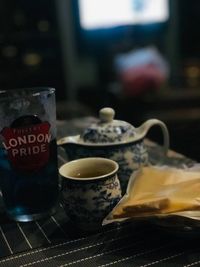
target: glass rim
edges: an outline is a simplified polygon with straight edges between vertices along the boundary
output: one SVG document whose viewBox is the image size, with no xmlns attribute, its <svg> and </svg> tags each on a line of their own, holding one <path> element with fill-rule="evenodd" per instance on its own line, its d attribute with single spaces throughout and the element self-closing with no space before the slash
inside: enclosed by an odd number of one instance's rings
<svg viewBox="0 0 200 267">
<path fill-rule="evenodd" d="M 35 97 L 44 94 L 54 94 L 55 92 L 55 88 L 46 86 L 47 87 L 44 86 L 40 87 L 26 87 L 22 88 L 8 89 L 0 89 L 0 100 L 10 98 L 20 98 L 26 96 L 30 96 Z"/>
</svg>

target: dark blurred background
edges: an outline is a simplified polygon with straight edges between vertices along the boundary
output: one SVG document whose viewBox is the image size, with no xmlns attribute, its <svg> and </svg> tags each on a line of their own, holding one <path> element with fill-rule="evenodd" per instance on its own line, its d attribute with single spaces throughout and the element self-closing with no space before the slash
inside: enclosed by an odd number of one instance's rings
<svg viewBox="0 0 200 267">
<path fill-rule="evenodd" d="M 200 36 L 200 0 L 194 0 L 160 0 L 132 0 L 128 1 L 114 0 L 101 1 L 93 0 L 45 0 L 41 1 L 25 0 L 0 0 L 0 89 L 7 89 L 36 86 L 48 86 L 55 87 L 57 91 L 57 119 L 70 119 L 76 117 L 97 116 L 99 109 L 105 106 L 112 106 L 116 111 L 116 118 L 128 121 L 138 127 L 145 120 L 153 117 L 163 120 L 169 128 L 172 148 L 196 160 L 200 160 Z M 138 14 L 137 21 L 131 20 L 125 23 L 120 20 L 116 22 L 115 13 L 122 15 L 125 9 L 120 9 L 119 4 L 124 5 L 128 2 L 134 12 Z M 156 129 L 150 131 L 151 138 L 161 143 L 160 132 Z M 148 4 L 152 3 L 150 20 L 147 13 L 140 17 Z M 103 16 L 100 24 L 96 24 L 92 18 L 100 18 L 99 13 Z M 113 17 L 116 23 L 112 26 L 109 20 Z M 104 4 L 104 9 L 100 10 L 98 3 Z M 124 14 L 125 20 L 130 15 Z M 164 15 L 159 17 L 159 13 Z"/>
</svg>

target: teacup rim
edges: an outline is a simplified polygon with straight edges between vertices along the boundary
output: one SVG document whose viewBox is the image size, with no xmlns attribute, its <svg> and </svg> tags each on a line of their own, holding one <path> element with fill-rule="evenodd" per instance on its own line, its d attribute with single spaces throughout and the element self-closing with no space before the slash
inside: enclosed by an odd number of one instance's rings
<svg viewBox="0 0 200 267">
<path fill-rule="evenodd" d="M 70 161 L 67 162 L 60 166 L 59 171 L 59 175 L 64 179 L 66 179 L 74 181 L 79 181 L 83 182 L 87 181 L 102 180 L 106 178 L 107 179 L 111 177 L 116 174 L 119 169 L 119 164 L 115 161 L 107 158 L 99 157 L 87 157 L 85 158 L 81 158 Z M 78 161 L 87 161 L 89 160 L 99 160 L 106 161 L 111 163 L 115 166 L 114 170 L 106 174 L 92 177 L 79 178 L 79 177 L 66 176 L 62 173 L 61 173 L 65 166 L 71 164 L 73 164 Z"/>
</svg>

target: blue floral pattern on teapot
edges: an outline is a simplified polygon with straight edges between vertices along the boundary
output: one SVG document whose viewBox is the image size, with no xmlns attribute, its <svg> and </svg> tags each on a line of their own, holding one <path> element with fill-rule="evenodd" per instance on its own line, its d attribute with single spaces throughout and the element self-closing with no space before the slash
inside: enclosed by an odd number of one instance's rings
<svg viewBox="0 0 200 267">
<path fill-rule="evenodd" d="M 163 146 L 163 155 L 167 153 L 169 146 L 169 135 L 167 127 L 162 121 L 155 119 L 150 119 L 145 122 L 139 127 L 136 128 L 130 124 L 126 122 L 118 120 L 114 120 L 115 111 L 110 108 L 102 108 L 99 113 L 100 118 L 98 122 L 88 127 L 81 135 L 61 138 L 58 142 L 58 145 L 63 146 L 65 149 L 68 159 L 71 160 L 86 157 L 92 157 L 96 156 L 109 158 L 115 161 L 119 164 L 119 178 L 122 188 L 123 193 L 125 193 L 127 184 L 131 174 L 142 165 L 148 165 L 148 154 L 144 139 L 147 133 L 152 126 L 156 125 L 160 126 L 163 134 L 164 145 Z"/>
<path fill-rule="evenodd" d="M 140 166 L 148 164 L 148 154 L 146 146 L 142 141 L 134 143 L 130 146 L 125 144 L 125 145 L 109 147 L 105 146 L 106 147 L 99 147 L 94 150 L 92 150 L 89 148 L 81 146 L 74 148 L 74 145 L 72 144 L 66 147 L 67 150 L 68 160 L 78 159 L 81 158 L 97 156 L 111 159 L 115 161 L 119 164 L 119 169 L 118 174 L 123 193 L 125 193 L 128 182 L 131 175 L 133 171 L 137 170 Z"/>
</svg>

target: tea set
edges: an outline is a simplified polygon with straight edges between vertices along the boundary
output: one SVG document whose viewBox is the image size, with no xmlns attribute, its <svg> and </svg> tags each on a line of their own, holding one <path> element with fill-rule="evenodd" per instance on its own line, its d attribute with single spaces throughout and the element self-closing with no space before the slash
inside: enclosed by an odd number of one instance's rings
<svg viewBox="0 0 200 267">
<path fill-rule="evenodd" d="M 129 123 L 124 121 L 114 119 L 115 113 L 114 109 L 107 107 L 99 110 L 99 117 L 98 122 L 94 123 L 84 130 L 82 134 L 73 136 L 67 136 L 57 141 L 58 146 L 64 147 L 69 162 L 60 168 L 59 172 L 62 178 L 63 184 L 62 194 L 64 206 L 68 214 L 70 214 L 72 221 L 77 221 L 77 217 L 82 223 L 80 224 L 87 226 L 88 230 L 93 228 L 88 226 L 88 223 L 96 225 L 97 221 L 102 221 L 104 215 L 101 211 L 105 205 L 107 214 L 116 204 L 116 200 L 119 200 L 121 196 L 125 193 L 129 178 L 134 171 L 138 170 L 141 166 L 148 165 L 148 152 L 144 140 L 148 132 L 152 127 L 157 125 L 161 128 L 163 136 L 163 156 L 167 153 L 169 146 L 169 134 L 166 125 L 161 121 L 157 119 L 150 119 L 146 121 L 139 127 L 135 127 Z M 72 166 L 81 174 L 80 170 L 82 167 L 96 170 L 92 177 L 82 177 L 76 178 L 71 170 Z M 99 162 L 104 160 L 115 162 L 119 168 L 115 168 L 114 173 L 110 174 L 109 170 L 105 169 L 105 164 Z M 104 174 L 99 176 L 95 174 L 102 168 Z M 85 211 L 86 203 L 89 210 Z M 100 199 L 104 199 L 103 203 Z M 116 180 L 119 179 L 120 183 Z"/>
</svg>

